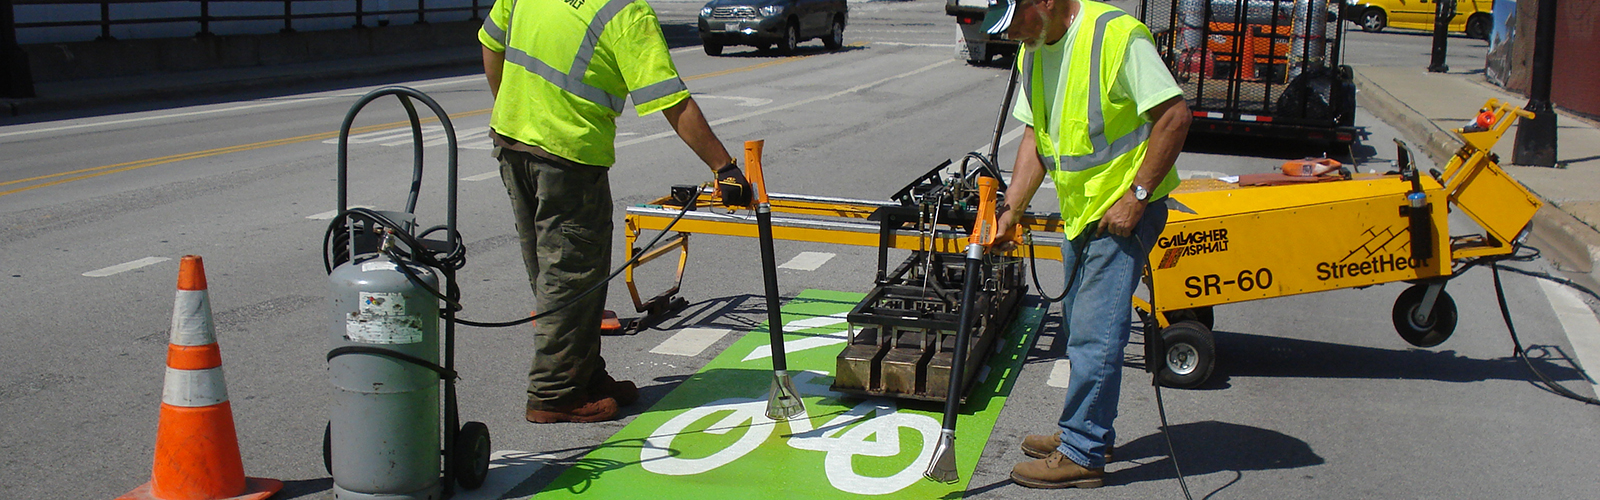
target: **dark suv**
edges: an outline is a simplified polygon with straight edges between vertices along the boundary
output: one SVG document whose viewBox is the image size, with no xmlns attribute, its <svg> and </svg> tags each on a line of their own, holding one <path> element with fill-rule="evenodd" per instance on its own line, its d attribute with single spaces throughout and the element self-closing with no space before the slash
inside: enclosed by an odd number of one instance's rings
<svg viewBox="0 0 1600 500">
<path fill-rule="evenodd" d="M 848 6 L 846 0 L 712 0 L 700 11 L 698 31 L 706 53 L 713 56 L 720 55 L 724 46 L 735 45 L 749 45 L 765 51 L 775 45 L 782 54 L 792 53 L 800 42 L 820 37 L 827 49 L 836 50 L 843 46 L 843 32 L 847 23 Z"/>
</svg>

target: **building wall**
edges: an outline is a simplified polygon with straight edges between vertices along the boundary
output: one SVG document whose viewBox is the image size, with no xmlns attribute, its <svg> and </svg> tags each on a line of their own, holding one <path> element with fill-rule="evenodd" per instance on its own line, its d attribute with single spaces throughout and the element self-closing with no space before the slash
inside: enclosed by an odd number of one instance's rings
<svg viewBox="0 0 1600 500">
<path fill-rule="evenodd" d="M 1556 30 L 1551 98 L 1553 103 L 1564 108 L 1593 117 L 1600 116 L 1600 2 L 1593 0 L 1560 0 L 1558 6 L 1559 14 Z"/>
</svg>

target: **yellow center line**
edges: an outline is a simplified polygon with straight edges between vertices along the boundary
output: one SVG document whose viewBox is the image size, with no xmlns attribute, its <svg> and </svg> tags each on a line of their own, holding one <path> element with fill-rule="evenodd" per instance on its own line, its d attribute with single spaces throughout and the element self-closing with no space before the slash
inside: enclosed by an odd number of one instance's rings
<svg viewBox="0 0 1600 500">
<path fill-rule="evenodd" d="M 339 132 L 335 131 L 226 147 L 96 167 L 9 181 L 0 182 L 0 187 L 50 179 L 56 180 L 12 189 L 0 192 L 0 196 L 116 173 L 183 161 L 304 142 L 324 140 L 339 137 Z M 747 66 L 682 78 L 689 81 L 755 70 L 814 57 L 809 55 L 783 58 Z M 409 120 L 354 128 L 350 131 L 351 135 L 390 129 L 409 125 Z M 453 119 L 475 116 L 491 113 L 492 107 L 448 115 Z M 437 117 L 425 117 L 419 121 L 423 123 L 438 122 Z"/>
</svg>

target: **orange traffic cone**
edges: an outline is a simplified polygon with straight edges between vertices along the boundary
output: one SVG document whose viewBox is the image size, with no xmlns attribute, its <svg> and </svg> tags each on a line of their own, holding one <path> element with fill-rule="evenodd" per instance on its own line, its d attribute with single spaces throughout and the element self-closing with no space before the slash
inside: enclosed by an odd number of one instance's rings
<svg viewBox="0 0 1600 500">
<path fill-rule="evenodd" d="M 154 461 L 152 480 L 119 498 L 133 500 L 258 500 L 271 496 L 282 488 L 282 481 L 245 477 L 230 405 L 221 368 L 221 360 L 210 309 L 201 257 L 191 255 L 182 258 L 178 280 Z"/>
</svg>

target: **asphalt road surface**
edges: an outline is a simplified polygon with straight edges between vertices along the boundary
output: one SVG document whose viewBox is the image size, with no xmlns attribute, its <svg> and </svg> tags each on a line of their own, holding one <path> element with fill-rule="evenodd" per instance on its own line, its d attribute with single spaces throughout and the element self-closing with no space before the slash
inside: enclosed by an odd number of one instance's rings
<svg viewBox="0 0 1600 500">
<path fill-rule="evenodd" d="M 320 252 L 329 211 L 335 210 L 336 131 L 349 106 L 379 81 L 245 96 L 206 96 L 149 110 L 0 126 L 0 462 L 0 498 L 113 498 L 148 480 L 178 257 L 203 255 L 246 472 L 288 482 L 280 498 L 332 498 L 319 447 L 330 399 L 324 355 L 332 325 Z M 1388 315 L 1403 283 L 1217 307 L 1218 366 L 1203 388 L 1163 392 L 1178 461 L 1196 498 L 1592 498 L 1600 436 L 1596 410 L 1539 388 L 1514 357 L 1487 270 L 1478 268 L 1450 284 L 1461 320 L 1453 338 L 1434 349 L 1413 348 L 1396 337 Z M 792 58 L 734 48 L 714 59 L 690 43 L 673 50 L 680 71 L 731 152 L 747 140 L 764 140 L 768 182 L 775 192 L 880 200 L 936 163 L 988 146 L 1006 85 L 1006 71 L 955 60 L 955 27 L 939 2 L 854 2 L 844 50 L 829 53 L 813 40 Z M 604 340 L 611 373 L 639 382 L 645 398 L 619 423 L 533 426 L 521 418 L 530 339 L 527 329 L 461 329 L 457 346 L 462 419 L 487 422 L 497 450 L 546 452 L 569 459 L 606 438 L 765 318 L 757 246 L 752 238 L 696 238 L 681 295 L 692 303 L 679 317 L 637 335 Z M 449 112 L 459 139 L 459 227 L 470 253 L 459 276 L 469 320 L 508 320 L 526 316 L 532 303 L 506 198 L 484 135 L 491 101 L 480 73 L 464 70 L 393 81 L 427 92 Z M 1054 308 L 983 454 L 967 495 L 982 498 L 1060 498 L 1062 493 L 1024 489 L 1007 480 L 1021 435 L 1051 431 L 1065 390 L 1049 383 L 1062 347 Z M 1138 345 L 1133 345 L 1123 389 L 1117 456 L 1105 488 L 1075 497 L 1141 498 L 1181 496 Z M 710 175 L 659 116 L 636 117 L 629 111 L 619 121 L 618 163 L 611 180 L 619 229 L 624 207 L 667 195 L 671 185 L 708 182 Z M 413 157 L 399 107 L 385 99 L 360 114 L 350 149 L 350 203 L 392 209 L 403 204 Z M 1506 275 L 1506 295 L 1519 332 L 1542 370 L 1586 396 L 1595 391 L 1577 365 L 1569 334 L 1592 340 L 1593 315 L 1558 316 L 1550 302 L 1566 293 L 1519 275 Z M 785 270 L 780 278 L 785 297 L 806 289 L 866 292 L 875 250 L 817 242 L 779 245 L 780 263 L 807 251 L 832 255 L 815 270 Z M 1271 171 L 1283 160 L 1324 152 L 1276 142 L 1195 140 L 1177 166 L 1186 177 Z M 1347 47 L 1347 64 L 1426 67 L 1429 39 L 1408 33 L 1353 34 Z M 1362 111 L 1356 159 L 1362 172 L 1391 170 L 1395 130 Z M 425 226 L 443 223 L 444 147 L 429 145 L 419 218 Z M 651 350 L 690 326 L 733 331 L 695 355 L 656 354 Z M 669 33 L 686 34 L 699 2 L 657 1 Z M 503 491 L 509 496 L 533 494 L 563 469 L 559 460 Z M 1451 66 L 1482 64 L 1483 42 L 1453 38 Z M 639 272 L 645 294 L 666 287 L 672 271 L 662 262 Z M 609 292 L 609 308 L 633 316 L 626 289 L 618 284 Z M 1061 283 L 1060 267 L 1045 262 L 1039 273 L 1047 290 Z M 999 157 L 1012 159 L 1018 133 L 1012 120 Z M 1042 193 L 1033 209 L 1052 212 L 1053 199 Z M 1548 271 L 1540 260 L 1518 266 Z"/>
</svg>

